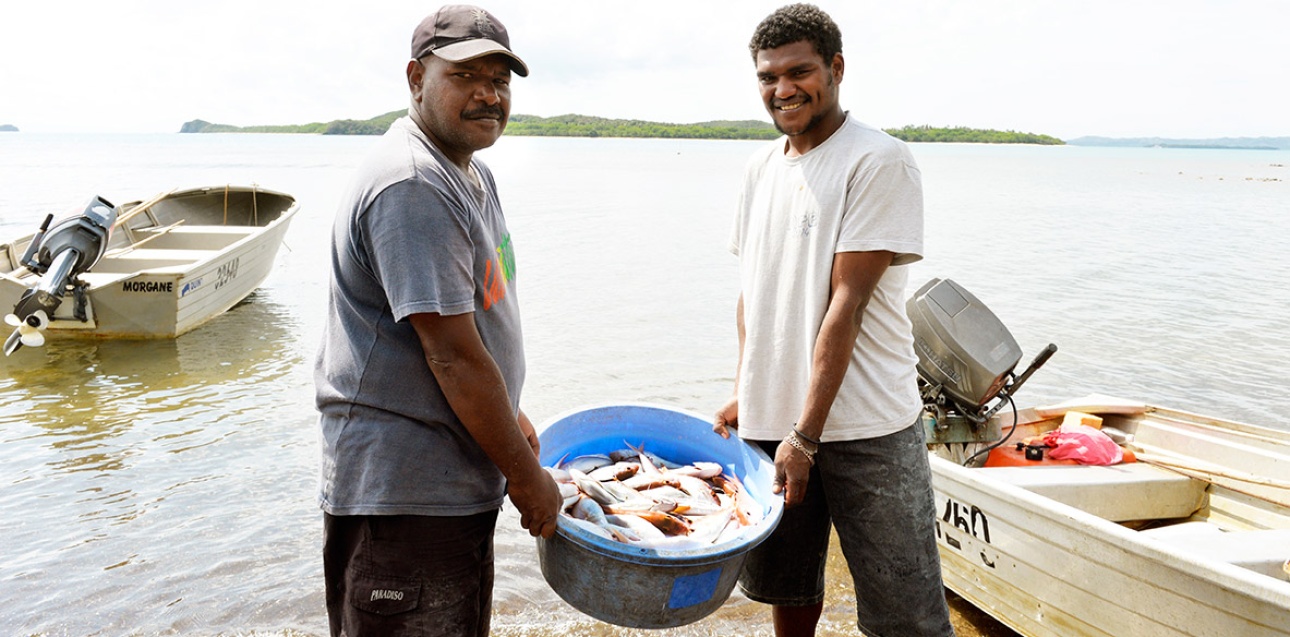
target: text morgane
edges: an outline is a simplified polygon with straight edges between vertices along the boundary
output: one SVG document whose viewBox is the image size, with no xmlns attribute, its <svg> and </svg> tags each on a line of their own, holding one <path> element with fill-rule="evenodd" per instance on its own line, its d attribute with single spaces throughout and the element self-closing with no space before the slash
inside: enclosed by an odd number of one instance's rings
<svg viewBox="0 0 1290 637">
<path fill-rule="evenodd" d="M 173 282 L 139 281 L 127 281 L 123 283 L 122 290 L 125 292 L 156 292 L 173 293 Z"/>
</svg>

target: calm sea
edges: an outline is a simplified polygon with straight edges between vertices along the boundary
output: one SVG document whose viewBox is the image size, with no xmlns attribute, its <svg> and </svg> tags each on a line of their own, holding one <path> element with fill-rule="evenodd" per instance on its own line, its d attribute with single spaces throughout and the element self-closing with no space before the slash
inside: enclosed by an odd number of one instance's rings
<svg viewBox="0 0 1290 637">
<path fill-rule="evenodd" d="M 317 450 L 311 374 L 326 292 L 326 241 L 336 199 L 372 138 L 257 135 L 49 135 L 0 133 L 0 231 L 6 237 L 32 232 L 46 213 L 70 213 L 96 194 L 121 204 L 179 186 L 255 183 L 295 195 L 302 206 L 266 286 L 225 316 L 177 340 L 150 342 L 55 342 L 0 362 L 0 633 L 66 635 L 324 634 L 319 515 L 315 502 Z M 1060 350 L 1017 397 L 1024 406 L 1099 392 L 1290 430 L 1286 370 L 1290 364 L 1290 152 L 915 144 L 927 192 L 927 259 L 911 267 L 914 286 L 932 277 L 952 278 L 976 294 L 1009 326 L 1028 359 L 1051 341 Z M 516 245 L 529 365 L 524 408 L 539 424 L 572 407 L 610 402 L 649 401 L 709 414 L 729 395 L 735 362 L 736 263 L 725 248 L 741 167 L 757 142 L 508 138 L 481 154 L 497 175 Z M 495 635 L 644 635 L 594 622 L 561 602 L 541 577 L 533 544 L 508 506 L 499 524 Z M 736 595 L 717 614 L 666 635 L 768 635 L 764 610 Z M 822 635 L 854 633 L 849 589 L 835 566 Z"/>
</svg>

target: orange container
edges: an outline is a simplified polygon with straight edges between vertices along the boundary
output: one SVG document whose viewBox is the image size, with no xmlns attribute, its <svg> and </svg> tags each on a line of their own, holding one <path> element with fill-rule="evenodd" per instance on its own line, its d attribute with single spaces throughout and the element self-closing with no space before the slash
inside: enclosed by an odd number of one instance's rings
<svg viewBox="0 0 1290 637">
<path fill-rule="evenodd" d="M 995 448 L 988 453 L 985 467 L 1028 466 L 1041 466 L 1074 465 L 1079 463 L 1070 459 L 1053 459 L 1049 457 L 1045 448 L 1042 460 L 1031 460 L 1026 458 L 1025 446 L 1018 450 L 1016 442 Z"/>
</svg>

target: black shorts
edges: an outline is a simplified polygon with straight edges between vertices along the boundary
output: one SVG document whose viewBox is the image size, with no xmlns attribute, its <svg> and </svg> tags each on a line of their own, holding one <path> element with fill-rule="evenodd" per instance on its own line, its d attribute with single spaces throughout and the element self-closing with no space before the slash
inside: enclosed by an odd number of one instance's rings
<svg viewBox="0 0 1290 637">
<path fill-rule="evenodd" d="M 774 605 L 795 606 L 816 604 L 824 600 L 826 559 L 831 528 L 835 528 L 854 583 L 859 628 L 867 635 L 953 635 L 944 594 L 935 531 L 935 506 L 922 424 L 918 423 L 901 431 L 872 439 L 822 443 L 811 470 L 804 503 L 786 508 L 774 532 L 747 555 L 739 586 L 749 599 Z M 779 441 L 756 443 L 773 458 Z"/>
<path fill-rule="evenodd" d="M 456 517 L 402 516 L 334 516 L 324 513 L 324 564 L 327 606 L 332 637 L 411 635 L 427 637 L 480 637 L 489 633 L 494 570 L 493 539 L 498 510 L 468 516 Z"/>
</svg>

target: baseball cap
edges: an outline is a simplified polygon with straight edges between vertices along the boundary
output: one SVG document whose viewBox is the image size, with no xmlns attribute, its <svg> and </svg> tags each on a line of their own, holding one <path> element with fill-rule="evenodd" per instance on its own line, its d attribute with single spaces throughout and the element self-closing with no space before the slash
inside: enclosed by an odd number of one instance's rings
<svg viewBox="0 0 1290 637">
<path fill-rule="evenodd" d="M 413 59 L 419 59 L 431 53 L 451 62 L 462 62 L 493 54 L 502 54 L 510 59 L 513 72 L 521 76 L 528 76 L 528 66 L 511 51 L 507 30 L 495 16 L 481 8 L 469 5 L 445 5 L 422 21 L 414 31 L 411 49 Z"/>
</svg>

